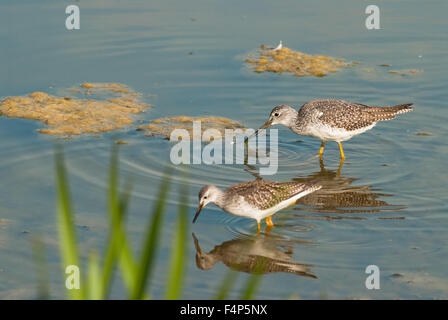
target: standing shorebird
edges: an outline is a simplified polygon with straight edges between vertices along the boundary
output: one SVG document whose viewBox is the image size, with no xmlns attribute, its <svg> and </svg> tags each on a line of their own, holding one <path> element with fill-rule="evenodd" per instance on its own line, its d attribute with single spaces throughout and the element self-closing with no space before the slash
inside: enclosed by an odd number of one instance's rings
<svg viewBox="0 0 448 320">
<path fill-rule="evenodd" d="M 207 185 L 202 188 L 199 193 L 199 206 L 192 223 L 195 223 L 202 209 L 210 202 L 214 203 L 223 210 L 234 215 L 255 219 L 257 221 L 258 231 L 260 233 L 260 221 L 266 218 L 266 223 L 269 228 L 273 227 L 272 215 L 281 210 L 293 204 L 300 198 L 322 188 L 314 182 L 305 183 L 287 182 L 280 183 L 258 179 L 253 181 L 245 182 L 230 186 L 224 191 L 212 185 Z"/>
<path fill-rule="evenodd" d="M 413 110 L 410 103 L 384 107 L 369 106 L 342 100 L 324 99 L 307 102 L 302 106 L 298 112 L 291 107 L 286 105 L 279 105 L 272 110 L 268 121 L 249 138 L 274 124 L 282 124 L 289 128 L 295 133 L 301 135 L 312 136 L 322 141 L 319 153 L 320 158 L 323 154 L 324 146 L 326 141 L 333 141 L 338 142 L 342 161 L 345 157 L 341 142 L 348 140 L 352 137 L 371 129 L 380 121 L 394 119 L 397 114 L 405 113 Z"/>
</svg>

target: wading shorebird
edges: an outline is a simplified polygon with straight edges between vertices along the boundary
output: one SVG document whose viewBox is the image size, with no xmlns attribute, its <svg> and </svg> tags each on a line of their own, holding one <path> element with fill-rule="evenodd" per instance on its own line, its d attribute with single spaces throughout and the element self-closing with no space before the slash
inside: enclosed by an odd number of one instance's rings
<svg viewBox="0 0 448 320">
<path fill-rule="evenodd" d="M 272 215 L 281 210 L 295 203 L 298 199 L 315 191 L 322 187 L 314 182 L 303 183 L 291 182 L 275 182 L 258 179 L 253 181 L 245 182 L 230 186 L 224 191 L 212 185 L 207 185 L 202 188 L 199 193 L 199 206 L 192 222 L 195 223 L 203 207 L 211 202 L 215 204 L 223 210 L 234 215 L 255 219 L 257 222 L 258 232 L 260 232 L 260 221 L 265 218 L 268 228 L 272 228 L 274 225 L 272 221 Z"/>
<path fill-rule="evenodd" d="M 319 153 L 320 158 L 323 153 L 325 142 L 330 141 L 338 142 L 342 161 L 345 157 L 341 142 L 348 140 L 352 137 L 371 129 L 380 121 L 394 119 L 397 114 L 405 113 L 413 110 L 410 103 L 384 107 L 369 106 L 342 100 L 326 99 L 321 99 L 308 102 L 301 107 L 298 112 L 291 107 L 286 105 L 280 105 L 275 107 L 270 114 L 269 120 L 247 139 L 257 135 L 262 130 L 276 124 L 281 124 L 289 128 L 296 134 L 310 136 L 314 137 L 322 141 Z"/>
</svg>

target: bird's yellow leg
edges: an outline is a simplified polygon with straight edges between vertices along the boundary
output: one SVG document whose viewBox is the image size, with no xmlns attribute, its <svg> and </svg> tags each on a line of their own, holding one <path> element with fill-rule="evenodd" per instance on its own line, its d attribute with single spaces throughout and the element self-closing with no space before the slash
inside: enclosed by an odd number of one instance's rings
<svg viewBox="0 0 448 320">
<path fill-rule="evenodd" d="M 272 221 L 272 216 L 270 216 L 266 218 L 266 223 L 268 227 L 273 227 L 274 225 Z"/>
<path fill-rule="evenodd" d="M 342 146 L 341 142 L 338 142 L 340 150 L 341 158 L 342 160 L 346 158 L 345 157 Z"/>
<path fill-rule="evenodd" d="M 337 172 L 336 176 L 338 176 L 336 177 L 340 176 L 340 173 L 343 165 L 344 159 L 345 158 L 341 158 L 339 166 Z"/>
<path fill-rule="evenodd" d="M 321 146 L 319 152 L 319 157 L 322 158 L 323 153 L 324 149 L 325 143 L 326 142 L 322 141 Z"/>
<path fill-rule="evenodd" d="M 260 224 L 259 220 L 258 222 L 257 220 L 257 236 L 259 234 L 261 229 Z"/>
</svg>

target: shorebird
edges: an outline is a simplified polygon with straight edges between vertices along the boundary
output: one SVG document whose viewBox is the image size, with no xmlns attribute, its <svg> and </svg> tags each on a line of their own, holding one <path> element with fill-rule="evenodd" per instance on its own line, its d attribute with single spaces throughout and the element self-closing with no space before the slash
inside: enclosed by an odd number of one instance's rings
<svg viewBox="0 0 448 320">
<path fill-rule="evenodd" d="M 212 185 L 207 185 L 202 188 L 199 193 L 199 206 L 192 222 L 195 223 L 202 209 L 210 202 L 215 204 L 223 210 L 234 215 L 255 219 L 257 222 L 258 232 L 260 232 L 260 221 L 266 218 L 266 223 L 269 228 L 273 227 L 272 215 L 281 210 L 293 204 L 300 198 L 321 188 L 321 186 L 313 182 L 304 183 L 290 182 L 275 182 L 258 179 L 253 181 L 245 182 L 230 186 L 224 191 Z"/>
<path fill-rule="evenodd" d="M 271 50 L 276 51 L 277 51 L 282 49 L 283 45 L 282 47 L 282 42 L 280 39 L 280 42 L 278 46 L 275 48 Z"/>
<path fill-rule="evenodd" d="M 320 158 L 323 153 L 325 142 L 330 141 L 338 142 L 342 161 L 345 157 L 341 142 L 348 140 L 352 137 L 371 129 L 380 121 L 394 119 L 397 114 L 405 113 L 413 110 L 410 103 L 384 107 L 369 106 L 357 103 L 342 100 L 326 99 L 321 99 L 308 102 L 301 107 L 298 112 L 291 107 L 286 105 L 280 105 L 275 107 L 270 114 L 269 120 L 247 139 L 257 135 L 262 130 L 276 124 L 281 124 L 287 127 L 297 134 L 315 137 L 322 141 L 319 153 Z"/>
</svg>

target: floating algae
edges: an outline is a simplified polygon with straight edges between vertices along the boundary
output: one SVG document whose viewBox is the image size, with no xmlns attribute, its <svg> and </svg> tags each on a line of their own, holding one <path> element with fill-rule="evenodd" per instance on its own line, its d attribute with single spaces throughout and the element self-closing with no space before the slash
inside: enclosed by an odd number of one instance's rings
<svg viewBox="0 0 448 320">
<path fill-rule="evenodd" d="M 423 72 L 423 70 L 411 69 L 407 69 L 403 70 L 390 70 L 389 73 L 394 74 L 395 74 L 403 76 L 411 75 L 415 75 L 419 74 Z"/>
<path fill-rule="evenodd" d="M 247 58 L 246 61 L 251 64 L 254 71 L 259 73 L 267 71 L 274 72 L 287 72 L 292 73 L 296 76 L 309 76 L 313 75 L 318 77 L 322 77 L 343 67 L 347 67 L 358 63 L 348 63 L 343 60 L 345 59 L 335 59 L 330 57 L 318 55 L 310 55 L 297 51 L 288 48 L 283 46 L 279 49 L 267 49 L 262 45 L 255 58 Z"/>
<path fill-rule="evenodd" d="M 421 132 L 419 132 L 414 133 L 419 136 L 429 136 L 433 135 L 429 132 L 419 131 Z"/>
<path fill-rule="evenodd" d="M 391 79 L 394 81 L 401 81 L 404 79 L 409 78 L 413 76 L 417 76 L 419 74 L 423 72 L 423 70 L 413 69 L 395 70 L 390 68 L 385 65 L 380 65 L 378 66 L 372 65 L 366 66 L 359 67 L 355 69 L 355 73 L 362 79 L 368 81 L 390 81 Z"/>
<path fill-rule="evenodd" d="M 40 120 L 49 127 L 38 131 L 45 134 L 78 135 L 85 133 L 93 133 L 104 132 L 119 129 L 134 122 L 133 115 L 145 111 L 150 105 L 142 102 L 140 94 L 133 91 L 125 85 L 117 83 L 84 83 L 78 88 L 70 88 L 69 93 L 78 93 L 86 95 L 97 95 L 99 99 L 89 99 L 70 97 L 60 97 L 41 92 L 34 92 L 27 96 L 9 97 L 0 102 L 0 114 L 8 117 Z M 110 98 L 110 94 L 116 94 L 115 98 Z"/>
<path fill-rule="evenodd" d="M 201 124 L 201 130 L 202 132 L 208 129 L 217 129 L 224 138 L 225 129 L 243 129 L 242 125 L 236 121 L 223 117 L 209 116 L 199 117 L 179 116 L 174 117 L 168 117 L 152 120 L 152 123 L 139 126 L 137 130 L 146 132 L 145 136 L 161 135 L 169 139 L 173 130 L 176 129 L 186 129 L 191 137 L 193 137 L 193 122 L 198 120 Z"/>
</svg>

